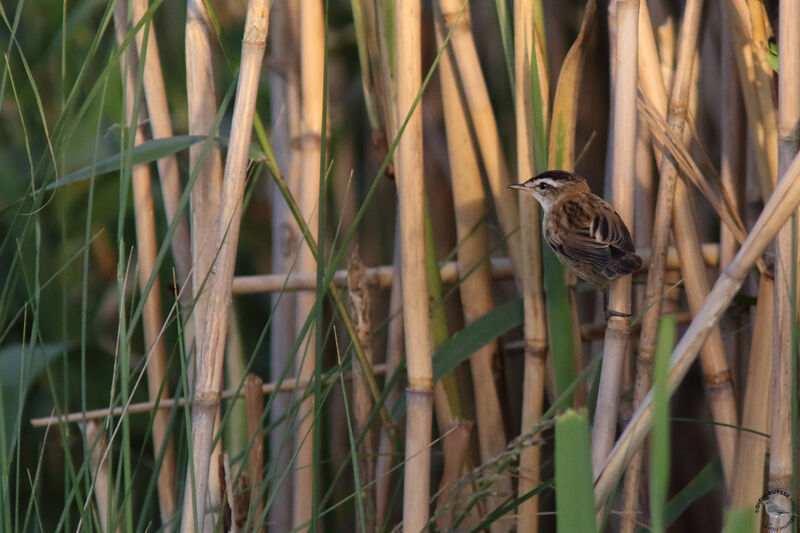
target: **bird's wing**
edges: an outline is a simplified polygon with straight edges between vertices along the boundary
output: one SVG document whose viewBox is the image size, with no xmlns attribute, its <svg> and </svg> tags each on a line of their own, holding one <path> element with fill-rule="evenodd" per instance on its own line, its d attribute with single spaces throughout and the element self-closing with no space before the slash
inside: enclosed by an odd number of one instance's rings
<svg viewBox="0 0 800 533">
<path fill-rule="evenodd" d="M 610 250 L 608 244 L 603 238 L 599 238 L 601 233 L 607 230 L 609 224 L 595 223 L 592 209 L 587 209 L 586 203 L 578 200 L 568 200 L 562 204 L 557 212 L 551 212 L 548 223 L 546 223 L 545 239 L 552 248 L 571 261 L 589 263 L 601 269 L 607 266 L 610 256 Z"/>
<path fill-rule="evenodd" d="M 568 199 L 562 206 L 562 212 L 565 216 L 558 218 L 563 226 L 559 228 L 556 224 L 548 224 L 544 239 L 557 251 L 571 260 L 590 263 L 600 269 L 609 269 L 615 273 L 628 273 L 636 268 L 618 268 L 618 261 L 634 251 L 634 246 L 629 232 L 621 218 L 607 202 L 594 202 L 590 209 L 585 208 L 583 202 Z"/>
</svg>

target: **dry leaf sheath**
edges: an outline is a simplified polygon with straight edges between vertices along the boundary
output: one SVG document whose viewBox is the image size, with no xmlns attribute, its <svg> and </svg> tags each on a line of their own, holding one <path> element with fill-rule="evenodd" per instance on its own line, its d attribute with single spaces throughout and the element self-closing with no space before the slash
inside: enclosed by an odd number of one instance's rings
<svg viewBox="0 0 800 533">
<path fill-rule="evenodd" d="M 609 204 L 591 192 L 585 179 L 574 173 L 553 170 L 542 173 L 521 184 L 508 187 L 527 192 L 536 198 L 545 211 L 543 229 L 545 240 L 554 251 L 562 264 L 581 278 L 592 283 L 604 293 L 607 289 L 609 282 L 641 269 L 642 259 L 636 254 L 630 233 L 622 219 Z"/>
</svg>

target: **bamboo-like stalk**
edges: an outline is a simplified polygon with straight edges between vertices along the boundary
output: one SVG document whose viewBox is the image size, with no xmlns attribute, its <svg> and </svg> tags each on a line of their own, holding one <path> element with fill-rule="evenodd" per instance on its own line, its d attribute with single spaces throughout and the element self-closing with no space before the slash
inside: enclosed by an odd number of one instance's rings
<svg viewBox="0 0 800 533">
<path fill-rule="evenodd" d="M 708 279 L 700 255 L 693 215 L 686 185 L 677 179 L 677 171 L 674 160 L 668 156 L 662 158 L 659 190 L 653 239 L 653 261 L 648 274 L 647 302 L 639 348 L 639 363 L 641 367 L 636 380 L 647 380 L 638 386 L 635 395 L 640 400 L 649 386 L 649 375 L 654 351 L 661 296 L 664 287 L 663 270 L 658 264 L 669 240 L 669 219 L 673 221 L 676 244 L 679 250 L 690 306 L 693 312 L 700 309 L 708 293 Z M 676 137 L 682 133 L 689 101 L 690 83 L 703 2 L 687 2 L 678 50 L 678 59 L 667 117 L 668 126 Z M 735 401 L 719 328 L 714 328 L 703 350 L 703 369 L 708 387 L 712 414 L 715 420 L 723 424 L 735 425 L 737 419 Z M 735 431 L 718 424 L 716 431 L 726 481 L 731 488 L 735 452 Z M 663 86 L 658 84 L 657 76 L 652 76 L 652 83 L 642 87 L 646 95 L 660 111 L 666 108 Z"/>
<path fill-rule="evenodd" d="M 433 379 L 430 340 L 430 330 L 426 280 L 423 218 L 424 200 L 422 125 L 422 109 L 418 106 L 408 119 L 407 125 L 397 147 L 397 176 L 402 244 L 403 309 L 408 376 L 406 440 L 405 453 L 403 515 L 403 526 L 406 531 L 420 532 L 427 524 L 429 515 L 430 451 L 433 411 Z M 397 41 L 397 123 L 403 123 L 421 87 L 421 1 L 410 0 L 396 4 L 396 34 L 403 37 Z"/>
<path fill-rule="evenodd" d="M 192 256 L 193 294 L 195 301 L 192 318 L 195 334 L 195 357 L 191 366 L 190 379 L 194 379 L 198 362 L 202 355 L 199 351 L 205 330 L 208 294 L 205 285 L 216 251 L 214 247 L 213 228 L 219 208 L 222 182 L 222 164 L 219 146 L 213 142 L 206 148 L 205 160 L 200 160 L 204 146 L 192 145 L 189 151 L 189 173 L 197 172 L 197 179 L 191 193 Z M 187 5 L 187 14 L 185 44 L 186 48 L 187 94 L 189 135 L 210 135 L 216 119 L 217 109 L 213 71 L 211 41 L 209 33 L 209 20 L 205 5 L 201 0 L 188 0 Z"/>
<path fill-rule="evenodd" d="M 526 433 L 535 427 L 541 417 L 543 407 L 548 343 L 545 302 L 544 298 L 540 216 L 538 203 L 527 195 L 521 195 L 519 202 L 519 215 L 521 222 L 521 241 L 523 248 L 522 286 L 525 315 L 524 337 L 525 351 L 521 432 Z M 524 181 L 535 173 L 532 115 L 531 86 L 531 63 L 535 53 L 534 0 L 518 0 L 514 3 L 515 105 L 517 158 L 517 179 Z M 520 454 L 518 493 L 521 497 L 540 485 L 541 446 L 530 446 Z M 517 530 L 521 533 L 534 533 L 538 531 L 538 496 L 532 496 L 520 505 L 517 517 Z M 549 98 L 546 91 L 542 91 L 544 102 Z"/>
<path fill-rule="evenodd" d="M 482 259 L 488 255 L 488 236 L 485 224 L 484 194 L 481 181 L 477 150 L 470 133 L 466 113 L 466 104 L 459 93 L 452 60 L 452 50 L 448 49 L 442 56 L 439 66 L 442 86 L 442 100 L 446 129 L 457 237 L 459 243 L 457 259 L 459 270 L 468 271 L 474 267 L 469 277 L 460 284 L 460 296 L 466 325 L 492 310 L 493 302 L 489 264 Z M 497 385 L 494 379 L 493 360 L 499 357 L 497 341 L 493 341 L 474 353 L 469 360 L 474 394 L 479 400 L 475 402 L 478 441 L 481 461 L 486 461 L 501 452 L 506 446 L 506 437 Z M 511 492 L 511 479 L 503 475 L 492 486 L 492 496 L 488 499 L 487 511 L 491 512 L 500 505 Z M 449 29 L 439 24 L 446 2 L 434 3 L 435 29 L 437 46 L 441 48 L 444 35 Z M 492 524 L 491 531 L 507 531 L 508 521 L 497 520 Z M 463 17 L 457 22 L 458 26 L 469 22 Z M 457 27 L 454 33 L 463 30 Z"/>
<path fill-rule="evenodd" d="M 469 11 L 462 0 L 439 0 L 445 26 L 450 28 L 458 16 L 463 22 L 454 30 L 450 40 L 450 46 L 453 52 L 454 66 L 468 105 L 469 115 L 495 204 L 499 221 L 508 242 L 508 249 L 516 279 L 520 281 L 525 267 L 522 255 L 522 245 L 520 232 L 516 231 L 519 225 L 519 214 L 516 195 L 510 194 L 506 187 L 511 183 L 489 94 L 479 61 L 476 46 L 471 34 Z"/>
<path fill-rule="evenodd" d="M 193 387 L 199 366 L 205 354 L 202 349 L 206 325 L 208 300 L 207 281 L 216 253 L 214 234 L 214 224 L 219 210 L 222 181 L 222 166 L 220 150 L 215 142 L 209 146 L 197 145 L 191 146 L 189 155 L 190 173 L 197 171 L 197 179 L 190 195 L 192 231 L 191 251 L 192 271 L 192 289 L 195 305 L 187 333 L 194 331 L 194 356 L 189 359 L 189 382 Z M 186 37 L 187 100 L 189 115 L 189 134 L 208 136 L 212 135 L 217 111 L 212 59 L 209 16 L 205 5 L 199 0 L 190 0 L 187 4 Z M 214 507 L 220 495 L 218 474 L 212 470 L 209 480 L 209 506 Z M 218 464 L 222 443 L 220 439 L 214 448 L 211 464 Z M 177 171 L 175 161 L 162 160 L 164 172 Z M 155 88 L 152 92 L 156 95 L 163 93 L 163 82 L 159 77 L 152 84 Z M 211 514 L 203 523 L 203 531 L 210 531 L 215 521 Z M 153 100 L 157 106 L 166 106 L 166 96 L 153 96 Z M 160 126 L 161 133 L 171 135 L 171 125 L 167 122 Z M 218 412 L 215 416 L 215 433 L 219 428 L 220 416 Z M 148 56 L 153 45 L 147 44 Z M 186 340 L 187 350 L 193 342 Z M 165 192 L 165 204 L 167 195 L 175 192 Z M 204 147 L 207 152 L 202 160 Z"/>
<path fill-rule="evenodd" d="M 143 86 L 149 121 L 153 139 L 170 138 L 173 133 L 157 42 L 155 27 L 151 21 L 136 34 L 136 44 L 139 57 L 144 59 L 143 72 Z M 167 222 L 171 223 L 177 215 L 179 219 L 171 243 L 177 281 L 181 288 L 192 285 L 191 275 L 192 263 L 191 243 L 188 224 L 184 213 L 177 214 L 178 203 L 182 194 L 177 159 L 172 155 L 157 160 L 157 165 Z M 148 0 L 131 0 L 133 23 L 140 21 L 146 14 L 148 9 Z M 179 290 L 179 297 L 184 318 L 188 318 L 192 303 L 192 290 Z M 184 324 L 185 339 L 192 340 L 194 325 L 187 320 Z M 146 43 L 144 36 L 148 33 Z"/>
<path fill-rule="evenodd" d="M 222 370 L 235 257 L 240 227 L 242 202 L 258 84 L 268 28 L 269 4 L 268 0 L 252 0 L 248 5 L 244 31 L 239 77 L 228 152 L 226 161 L 219 214 L 214 229 L 215 240 L 219 250 L 214 269 L 209 280 L 209 296 L 206 328 L 200 353 L 204 354 L 198 371 L 192 413 L 192 454 L 193 468 L 189 469 L 184 495 L 182 530 L 186 533 L 196 530 L 196 521 L 200 523 L 205 515 L 205 502 L 215 415 L 219 407 Z"/>
<path fill-rule="evenodd" d="M 636 155 L 636 185 L 634 189 L 635 202 L 634 217 L 636 231 L 633 236 L 635 244 L 640 245 L 648 244 L 652 235 L 653 205 L 655 187 L 653 158 L 651 150 L 649 129 L 645 122 L 640 118 L 638 127 Z M 637 513 L 637 506 L 640 500 L 639 490 L 642 474 L 643 453 L 637 453 L 626 470 L 623 491 L 623 508 L 620 527 L 621 533 L 633 533 L 641 518 Z M 646 308 L 646 286 L 634 286 L 634 313 L 643 313 Z M 634 397 L 632 402 L 626 404 L 623 413 L 623 424 L 627 424 L 637 399 Z M 650 21 L 642 16 L 646 2 L 642 2 L 642 7 L 639 18 L 639 24 L 650 24 Z M 635 376 L 630 381 L 623 384 L 623 389 L 629 389 L 636 383 Z M 630 367 L 627 363 L 624 368 L 627 373 Z M 649 374 L 647 380 L 649 386 Z"/>
<path fill-rule="evenodd" d="M 263 502 L 260 496 L 263 474 L 263 467 L 264 445 L 261 422 L 264 407 L 262 391 L 263 383 L 260 377 L 254 374 L 248 374 L 244 382 L 244 389 L 247 418 L 247 433 L 250 440 L 247 468 L 247 474 L 250 497 L 249 502 L 249 515 L 252 520 L 258 520 L 262 513 L 263 507 Z M 255 527 L 251 524 L 252 531 L 265 531 L 265 526 Z"/>
<path fill-rule="evenodd" d="M 110 490 L 111 484 L 109 462 L 109 457 L 103 458 L 108 445 L 107 441 L 100 425 L 95 420 L 80 424 L 87 447 L 91 449 L 89 460 L 93 489 L 101 532 L 108 533 L 110 524 L 109 520 L 113 503 L 109 498 L 114 493 Z M 121 530 L 119 525 L 115 531 L 119 533 Z"/>
<path fill-rule="evenodd" d="M 364 377 L 359 365 L 354 365 L 352 386 L 353 390 L 353 413 L 357 435 L 365 434 L 357 448 L 358 470 L 362 492 L 364 511 L 364 527 L 367 532 L 377 530 L 376 514 L 375 487 L 374 481 L 376 468 L 375 449 L 375 431 L 369 429 L 368 419 L 373 407 L 373 401 Z M 371 345 L 372 328 L 371 315 L 371 304 L 369 292 L 365 277 L 365 265 L 355 249 L 350 255 L 348 279 L 348 290 L 354 323 L 368 362 L 373 363 L 373 353 Z"/>
<path fill-rule="evenodd" d="M 732 38 L 730 32 L 724 30 L 721 35 L 720 68 L 720 82 L 722 94 L 720 100 L 720 176 L 722 187 L 728 190 L 737 213 L 741 213 L 741 192 L 743 188 L 744 179 L 746 144 L 746 122 L 735 62 Z M 739 332 L 743 323 L 744 315 L 732 315 L 722 331 L 727 356 L 734 374 L 734 383 L 742 383 L 737 378 L 744 368 L 739 362 L 747 360 L 746 343 Z M 738 249 L 738 243 L 732 232 L 724 223 L 720 226 L 720 266 L 723 270 L 730 262 Z M 729 24 L 728 15 L 726 9 L 721 9 L 723 29 Z"/>
<path fill-rule="evenodd" d="M 300 174 L 302 167 L 302 149 L 299 142 L 292 142 L 300 137 L 299 36 L 299 6 L 297 2 L 279 2 L 273 6 L 272 17 L 276 22 L 271 33 L 271 55 L 278 62 L 279 68 L 270 75 L 270 100 L 272 123 L 272 145 L 278 165 L 286 179 L 289 189 L 295 195 L 299 194 Z M 270 338 L 270 376 L 276 380 L 291 363 L 292 348 L 296 337 L 296 295 L 280 290 L 272 298 L 273 311 Z M 295 265 L 300 234 L 290 209 L 277 187 L 272 187 L 272 272 L 290 272 Z M 286 476 L 279 487 L 271 487 L 274 495 L 269 511 L 269 522 L 276 531 L 289 531 L 292 525 L 293 476 Z M 269 435 L 272 472 L 284 472 L 291 466 L 293 436 L 285 421 L 275 425 Z M 276 423 L 288 411 L 291 400 L 290 395 L 279 395 L 272 400 L 271 420 Z M 314 290 L 316 287 L 316 275 L 311 274 Z"/>
<path fill-rule="evenodd" d="M 267 292 L 312 291 L 316 289 L 316 278 L 310 274 L 290 273 L 244 276 L 234 277 L 233 294 L 253 294 Z M 366 278 L 369 286 L 383 289 L 389 288 L 395 289 L 394 279 L 400 279 L 393 264 L 366 268 Z M 493 257 L 488 259 L 490 272 L 493 279 L 511 279 L 513 276 L 510 259 L 501 257 Z M 442 263 L 440 272 L 442 283 L 455 284 L 469 272 L 461 268 L 456 260 Z M 708 267 L 716 267 L 720 264 L 719 260 L 720 246 L 716 243 L 702 243 L 701 248 L 702 259 Z M 665 267 L 669 270 L 681 268 L 676 247 L 668 247 Z M 339 270 L 334 273 L 333 282 L 335 286 L 346 287 L 347 270 Z M 651 248 L 640 248 L 635 251 L 643 260 L 643 270 L 650 266 Z M 396 313 L 399 306 L 392 307 Z"/>
<path fill-rule="evenodd" d="M 797 288 L 793 285 L 798 268 L 794 239 L 797 239 L 797 215 L 786 222 L 778 234 L 776 250 L 775 301 L 775 326 L 773 330 L 772 392 L 769 475 L 769 489 L 782 492 L 769 498 L 781 507 L 792 512 L 793 502 L 787 495 L 793 493 L 793 419 L 794 415 L 793 374 L 797 371 L 793 362 L 793 332 L 797 327 L 796 317 L 792 316 L 793 306 L 796 310 Z M 784 174 L 798 150 L 798 137 L 800 130 L 800 34 L 800 0 L 782 0 L 780 4 L 778 120 L 777 129 L 778 161 L 778 171 L 783 180 L 788 178 Z M 769 516 L 769 530 L 781 530 L 793 517 Z"/>
<path fill-rule="evenodd" d="M 128 414 L 140 414 L 149 413 L 156 409 L 170 410 L 174 407 L 183 407 L 192 402 L 184 398 L 174 399 L 168 398 L 160 401 L 157 406 L 155 401 L 132 403 L 122 407 L 98 409 L 71 413 L 55 416 L 34 418 L 30 420 L 31 427 L 46 427 L 59 423 L 74 423 L 89 420 L 103 419 L 111 415 L 118 417 Z M 264 395 L 276 392 L 290 392 L 303 389 L 311 384 L 313 380 L 285 380 L 278 382 L 270 382 L 262 385 L 260 392 Z M 220 400 L 242 397 L 243 393 L 237 388 L 221 390 Z M 377 375 L 386 373 L 386 366 L 379 364 L 373 367 L 373 373 Z M 352 374 L 346 373 L 344 379 L 350 379 Z M 328 382 L 339 378 L 331 378 Z"/>
<path fill-rule="evenodd" d="M 745 167 L 746 140 L 745 129 L 744 108 L 736 70 L 732 38 L 729 32 L 722 32 L 720 71 L 722 94 L 720 101 L 720 149 L 721 153 L 720 174 L 722 186 L 730 192 L 736 209 L 740 211 L 738 191 L 743 180 L 743 174 Z M 738 244 L 730 229 L 723 224 L 720 231 L 720 267 L 724 269 L 730 263 L 738 248 Z M 728 12 L 722 8 L 723 27 L 728 25 Z"/>
<path fill-rule="evenodd" d="M 144 292 L 150 278 L 156 268 L 156 258 L 158 250 L 150 171 L 148 165 L 135 165 L 132 172 L 133 193 L 140 291 Z M 153 289 L 144 296 L 145 302 L 142 317 L 145 341 L 148 350 L 147 371 L 148 392 L 150 397 L 169 396 L 162 388 L 166 378 L 166 345 L 160 333 L 163 325 L 160 294 L 157 289 Z M 159 457 L 163 449 L 163 458 L 158 470 L 157 487 L 160 515 L 163 524 L 168 524 L 175 512 L 175 465 L 174 444 L 168 432 L 169 415 L 165 410 L 154 414 L 152 436 L 155 457 Z M 125 96 L 126 121 L 136 120 L 134 144 L 141 144 L 145 139 L 143 130 L 133 113 L 137 111 L 136 100 L 136 73 L 138 69 L 135 49 L 131 49 L 120 56 Z M 114 22 L 118 44 L 122 43 L 127 33 L 127 5 L 121 1 L 114 9 Z M 153 287 L 160 287 L 157 275 Z"/>
<path fill-rule="evenodd" d="M 756 21 L 751 20 L 751 13 L 746 0 L 732 0 L 722 3 L 728 12 L 729 25 L 733 38 L 738 74 L 745 102 L 745 108 L 752 136 L 757 147 L 754 151 L 763 199 L 767 198 L 776 180 L 778 167 L 776 111 L 773 96 L 773 73 L 765 59 L 766 48 L 758 48 L 754 40 L 754 33 L 764 34 L 762 18 Z"/>
<path fill-rule="evenodd" d="M 786 221 L 794 212 L 800 202 L 800 157 L 796 156 L 768 201 L 750 233 L 734 259 L 720 276 L 702 307 L 695 315 L 688 329 L 672 353 L 669 380 L 669 388 L 672 393 L 688 371 L 703 345 L 758 258 Z M 617 441 L 607 461 L 595 479 L 595 503 L 599 506 L 604 505 L 616 483 L 620 474 L 646 437 L 652 417 L 652 390 L 636 411 L 630 423 Z"/>
<path fill-rule="evenodd" d="M 323 80 L 325 45 L 323 40 L 325 35 L 323 5 L 322 0 L 307 0 L 299 4 L 300 48 L 300 124 L 301 168 L 299 206 L 301 214 L 308 226 L 315 241 L 318 241 L 318 222 L 316 212 L 320 189 L 320 165 L 321 143 L 325 142 L 322 127 L 323 118 L 322 114 L 324 93 Z M 314 397 L 309 394 L 300 406 L 297 415 L 299 421 L 295 436 L 296 459 L 294 474 L 292 518 L 293 528 L 308 523 L 313 517 L 313 440 L 310 436 L 313 430 L 313 419 Z M 314 373 L 316 358 L 314 338 L 316 326 L 312 325 L 308 330 L 297 354 L 297 373 L 299 378 L 310 378 Z M 316 293 L 306 292 L 297 295 L 295 318 L 296 333 L 299 333 L 309 316 L 316 299 Z M 301 273 L 316 273 L 316 261 L 307 243 L 301 243 L 297 260 L 297 271 Z"/>
<path fill-rule="evenodd" d="M 760 279 L 759 292 L 747 373 L 747 378 L 743 404 L 742 427 L 756 432 L 767 433 L 770 428 L 770 389 L 772 362 L 772 345 L 774 314 L 774 281 L 767 275 L 762 275 Z M 737 446 L 737 468 L 732 492 L 731 505 L 732 509 L 752 506 L 764 493 L 764 463 L 769 444 L 769 438 L 749 431 L 740 431 Z M 761 518 L 753 532 L 761 530 Z"/>
<path fill-rule="evenodd" d="M 615 109 L 613 119 L 614 123 L 613 180 L 613 205 L 626 225 L 633 231 L 633 194 L 635 174 L 637 70 L 637 62 L 624 59 L 630 54 L 636 54 L 638 43 L 639 0 L 617 0 L 617 53 L 614 90 Z M 632 288 L 630 276 L 625 276 L 611 283 L 609 294 L 609 316 L 604 345 L 604 352 L 593 431 L 592 461 L 595 473 L 601 467 L 612 447 L 616 429 L 621 376 L 628 339 L 630 334 Z"/>
<path fill-rule="evenodd" d="M 399 207 L 398 206 L 395 228 L 394 263 L 392 267 L 392 276 L 398 282 L 392 283 L 387 316 L 394 317 L 388 325 L 386 352 L 386 359 L 387 375 L 391 376 L 401 364 L 404 353 L 404 332 L 402 316 L 401 249 L 401 230 L 399 222 Z M 388 509 L 391 485 L 390 472 L 392 468 L 394 451 L 387 427 L 381 426 L 376 467 L 376 515 L 379 523 L 384 523 L 385 516 Z M 386 405 L 391 408 L 400 399 L 400 388 L 398 383 L 387 394 Z"/>
</svg>

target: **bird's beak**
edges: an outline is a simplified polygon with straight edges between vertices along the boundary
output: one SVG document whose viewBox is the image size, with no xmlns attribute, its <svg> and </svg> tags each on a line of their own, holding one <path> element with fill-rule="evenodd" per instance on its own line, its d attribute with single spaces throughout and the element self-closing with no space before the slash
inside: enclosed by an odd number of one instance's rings
<svg viewBox="0 0 800 533">
<path fill-rule="evenodd" d="M 524 184 L 512 184 L 507 186 L 510 189 L 521 190 L 525 190 L 526 188 Z"/>
</svg>

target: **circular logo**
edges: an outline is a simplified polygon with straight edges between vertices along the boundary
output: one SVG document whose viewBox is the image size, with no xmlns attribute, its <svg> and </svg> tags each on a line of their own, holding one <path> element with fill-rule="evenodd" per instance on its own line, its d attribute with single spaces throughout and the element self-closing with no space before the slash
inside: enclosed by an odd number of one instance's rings
<svg viewBox="0 0 800 533">
<path fill-rule="evenodd" d="M 796 503 L 788 492 L 780 489 L 774 489 L 766 492 L 757 502 L 755 506 L 755 513 L 758 514 L 762 506 L 769 518 L 768 527 L 768 531 L 780 531 L 789 528 L 794 521 L 797 514 L 797 510 Z"/>
</svg>

